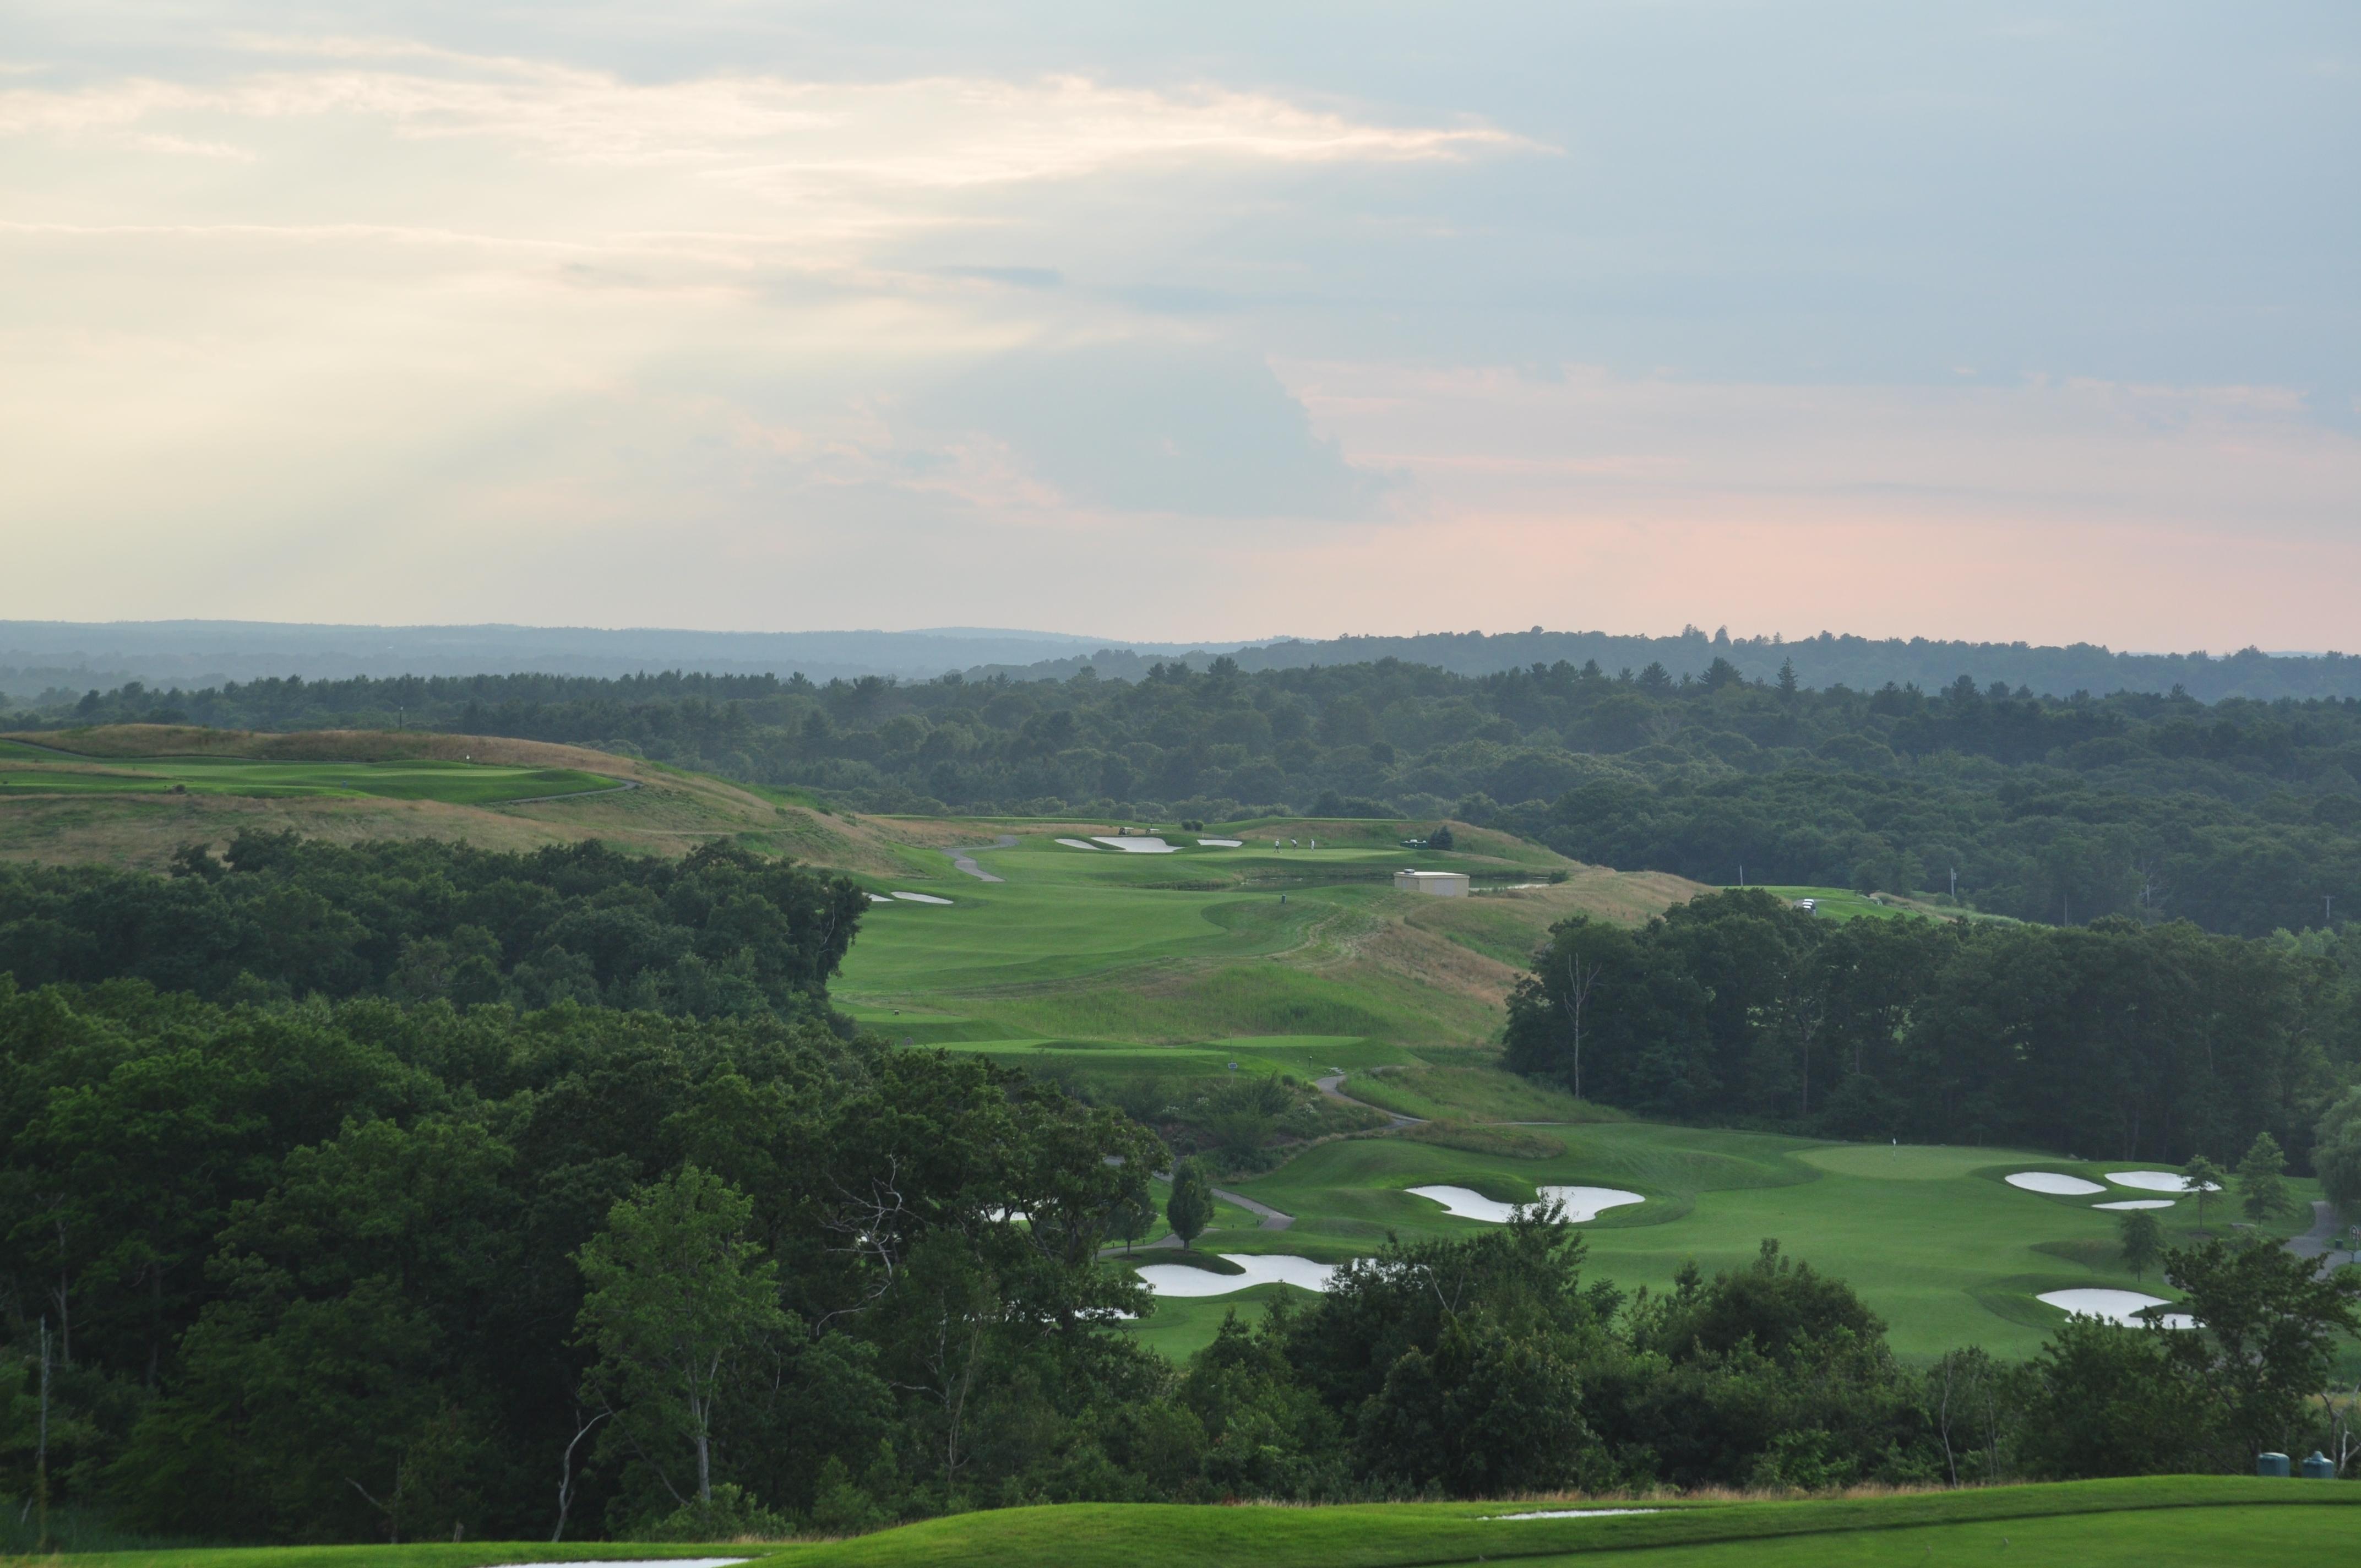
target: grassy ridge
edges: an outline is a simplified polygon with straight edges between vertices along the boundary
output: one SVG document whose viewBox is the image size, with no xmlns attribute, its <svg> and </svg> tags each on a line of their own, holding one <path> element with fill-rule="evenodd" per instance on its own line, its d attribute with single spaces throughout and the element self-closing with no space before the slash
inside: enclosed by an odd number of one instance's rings
<svg viewBox="0 0 2361 1568">
<path fill-rule="evenodd" d="M 493 737 L 369 731 L 261 734 L 178 726 L 128 725 L 0 740 L 0 773 L 18 781 L 0 787 L 0 859 L 50 864 L 90 863 L 161 869 L 182 844 L 224 845 L 241 831 L 288 831 L 335 842 L 432 838 L 513 851 L 597 838 L 631 851 L 673 856 L 718 839 L 826 866 L 878 875 L 928 874 L 948 862 L 873 820 L 827 813 L 807 798 L 587 749 Z"/>
<path fill-rule="evenodd" d="M 1642 1552 L 1655 1568 L 1752 1563 L 1918 1563 L 1968 1560 L 2101 1568 L 2298 1560 L 2297 1552 L 2334 1558 L 2361 1543 L 2361 1486 L 2234 1477 L 2164 1476 L 1871 1497 L 1735 1502 L 1676 1499 L 1622 1505 L 1659 1510 L 1617 1517 L 1505 1520 L 1499 1514 L 1582 1504 L 1396 1504 L 1301 1508 L 1085 1504 L 1004 1509 L 935 1519 L 846 1541 L 772 1546 L 503 1543 L 133 1552 L 51 1559 L 102 1568 L 486 1568 L 486 1564 L 745 1554 L 770 1568 L 1393 1568 L 1490 1561 L 1591 1561 Z"/>
<path fill-rule="evenodd" d="M 617 779 L 576 769 L 521 767 L 431 760 L 391 762 L 267 762 L 208 757 L 166 758 L 119 763 L 71 760 L 12 745 L 0 750 L 0 795 L 186 793 L 272 798 L 312 796 L 370 797 L 486 806 L 627 787 Z"/>
<path fill-rule="evenodd" d="M 1746 1542 L 1693 1558 L 1695 1562 L 1752 1562 L 1762 1543 L 1784 1538 L 1810 1538 L 1795 1562 L 1828 1561 L 1827 1552 L 1855 1546 L 1859 1532 L 1908 1531 L 1904 1561 L 1925 1561 L 1928 1547 L 1961 1526 L 2020 1520 L 2074 1520 L 2085 1527 L 2070 1534 L 2100 1541 L 2137 1536 L 2152 1546 L 2183 1531 L 2210 1508 L 2232 1513 L 2228 1539 L 2246 1539 L 2259 1518 L 2291 1515 L 2298 1540 L 2361 1543 L 2361 1517 L 2337 1506 L 2361 1500 L 2361 1488 L 2220 1477 L 2150 1477 L 1868 1497 L 1729 1503 L 1661 1502 L 1654 1514 L 1509 1521 L 1488 1516 L 1548 1505 L 1375 1505 L 1312 1508 L 1095 1505 L 1001 1510 L 931 1521 L 848 1541 L 792 1548 L 766 1560 L 779 1568 L 927 1568 L 1054 1563 L 1061 1568 L 1182 1568 L 1250 1563 L 1257 1568 L 1403 1568 L 1414 1564 L 1598 1556 L 1645 1549 L 1653 1564 L 1663 1548 Z"/>
</svg>

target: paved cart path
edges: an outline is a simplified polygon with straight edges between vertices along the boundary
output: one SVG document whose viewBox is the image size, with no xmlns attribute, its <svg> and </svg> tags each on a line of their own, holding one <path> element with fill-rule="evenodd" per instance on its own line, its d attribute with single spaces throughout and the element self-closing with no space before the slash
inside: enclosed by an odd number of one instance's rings
<svg viewBox="0 0 2361 1568">
<path fill-rule="evenodd" d="M 2342 1254 L 2348 1261 L 2352 1258 L 2339 1212 L 2334 1204 L 2322 1201 L 2313 1201 L 2314 1224 L 2308 1233 L 2290 1238 L 2285 1245 L 2299 1256 L 2321 1259 L 2318 1273 L 2324 1277 L 2339 1266 L 2338 1255 Z"/>
<path fill-rule="evenodd" d="M 1341 1071 L 1314 1080 L 1314 1086 L 1321 1093 L 1334 1100 L 1378 1111 L 1390 1118 L 1390 1125 L 1398 1127 L 1422 1124 L 1425 1119 L 1409 1116 L 1373 1105 L 1343 1093 L 1340 1088 L 1348 1075 Z"/>
<path fill-rule="evenodd" d="M 942 850 L 943 853 L 951 858 L 956 870 L 988 883 L 1005 883 L 1005 879 L 983 870 L 972 857 L 983 850 L 1013 848 L 1017 842 L 1016 835 L 1004 834 L 997 837 L 994 843 Z"/>
</svg>

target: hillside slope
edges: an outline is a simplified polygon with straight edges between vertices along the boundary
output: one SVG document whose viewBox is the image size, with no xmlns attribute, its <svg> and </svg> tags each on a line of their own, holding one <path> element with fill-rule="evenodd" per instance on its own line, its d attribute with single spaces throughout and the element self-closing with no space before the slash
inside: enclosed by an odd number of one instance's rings
<svg viewBox="0 0 2361 1568">
<path fill-rule="evenodd" d="M 132 725 L 1 737 L 22 754 L 63 754 L 23 765 L 0 800 L 0 860 L 57 864 L 93 862 L 160 869 L 183 844 L 225 845 L 240 831 L 289 831 L 337 842 L 421 838 L 456 839 L 496 850 L 519 850 L 597 838 L 642 853 L 677 854 L 716 838 L 845 870 L 889 874 L 908 869 L 916 852 L 869 823 L 813 809 L 785 795 L 585 748 L 491 737 L 354 730 L 275 734 L 171 726 Z M 127 779 L 122 794 L 83 787 L 43 793 L 42 769 L 84 763 L 143 764 L 184 758 L 293 764 L 321 762 L 378 763 L 413 760 L 577 771 L 632 786 L 500 805 L 338 794 L 164 793 Z"/>
</svg>

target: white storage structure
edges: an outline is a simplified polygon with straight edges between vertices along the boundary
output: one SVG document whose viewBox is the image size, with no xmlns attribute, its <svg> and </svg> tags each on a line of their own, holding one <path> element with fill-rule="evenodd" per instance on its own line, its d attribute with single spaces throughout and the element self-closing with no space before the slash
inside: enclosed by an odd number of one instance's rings
<svg viewBox="0 0 2361 1568">
<path fill-rule="evenodd" d="M 1403 870 L 1394 875 L 1395 890 L 1438 896 L 1459 897 L 1468 896 L 1471 883 L 1467 874 L 1458 872 Z"/>
</svg>

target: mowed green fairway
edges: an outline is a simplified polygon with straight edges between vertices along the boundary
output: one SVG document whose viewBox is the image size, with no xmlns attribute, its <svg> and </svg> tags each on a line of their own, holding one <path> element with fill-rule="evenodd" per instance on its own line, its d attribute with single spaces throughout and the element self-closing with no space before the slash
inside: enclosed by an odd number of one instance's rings
<svg viewBox="0 0 2361 1568">
<path fill-rule="evenodd" d="M 1012 847 L 979 850 L 977 862 L 1004 881 L 987 883 L 952 872 L 948 858 L 933 878 L 898 883 L 868 878 L 876 892 L 912 891 L 951 899 L 949 906 L 902 902 L 874 904 L 833 991 L 857 1016 L 892 1031 L 893 1007 L 950 1015 L 961 1028 L 933 1031 L 935 1039 L 1067 1038 L 1172 1044 L 1243 1036 L 1312 1035 L 1477 1045 L 1496 1030 L 1508 980 L 1499 962 L 1475 947 L 1407 927 L 1416 896 L 1392 891 L 1391 872 L 1411 864 L 1517 875 L 1515 863 L 1497 857 L 1436 856 L 1377 842 L 1334 846 L 1271 848 L 1268 835 L 1236 849 L 1198 848 L 1195 834 L 1169 836 L 1180 848 L 1170 855 L 1068 848 L 1037 827 Z M 1385 944 L 1416 943 L 1433 963 L 1386 964 L 1369 950 Z M 989 839 L 997 823 L 978 824 L 976 841 Z"/>
<path fill-rule="evenodd" d="M 482 1543 L 121 1552 L 49 1559 L 77 1568 L 489 1568 L 489 1564 L 714 1556 L 747 1559 L 766 1568 L 1390 1568 L 1479 1563 L 1646 1564 L 1650 1568 L 1793 1568 L 1993 1564 L 1999 1568 L 2211 1568 L 2224 1564 L 2339 1562 L 2361 1543 L 2361 1487 L 2348 1484 L 2205 1476 L 2166 1476 L 1872 1497 L 1770 1501 L 1657 1499 L 1636 1502 L 1391 1504 L 1297 1508 L 1082 1504 L 970 1512 L 842 1541 L 792 1543 Z M 1499 1516 L 1551 1508 L 1642 1511 L 1545 1519 Z"/>
<path fill-rule="evenodd" d="M 2067 1314 L 2036 1299 L 2044 1292 L 2079 1287 L 2131 1289 L 2168 1300 L 2175 1294 L 2151 1274 L 2138 1281 L 2119 1262 L 2118 1215 L 2092 1204 L 2150 1195 L 2125 1187 L 2081 1198 L 2053 1198 L 2009 1187 L 2001 1178 L 2028 1168 L 2062 1172 L 2102 1182 L 2113 1166 L 1988 1149 L 1820 1144 L 1774 1135 L 1613 1122 L 1532 1129 L 1565 1146 L 1563 1156 L 1537 1160 L 1477 1154 L 1399 1136 L 1345 1138 L 1312 1147 L 1272 1173 L 1223 1185 L 1295 1217 L 1289 1230 L 1210 1229 L 1196 1245 L 1218 1253 L 1291 1253 L 1331 1264 L 1376 1251 L 1389 1232 L 1408 1237 L 1468 1234 L 1487 1228 L 1406 1189 L 1425 1185 L 1463 1187 L 1504 1202 L 1532 1201 L 1542 1185 L 1604 1187 L 1642 1193 L 1645 1202 L 1611 1209 L 1580 1226 L 1588 1248 L 1587 1276 L 1663 1291 L 1689 1260 L 1708 1273 L 1750 1263 L 1764 1238 L 1777 1238 L 1784 1253 L 1849 1282 L 1887 1322 L 1895 1353 L 1919 1362 L 1971 1343 L 2010 1359 L 2031 1355 Z M 1142 1329 L 1143 1341 L 1171 1354 L 1206 1343 L 1229 1308 L 1292 1287 L 1267 1285 L 1239 1295 L 1163 1301 Z M 2158 1212 L 2171 1245 L 2195 1230 L 2195 1205 L 2186 1198 Z M 2284 1234 L 2308 1227 L 2312 1183 L 2293 1183 L 2303 1212 L 2273 1227 Z M 2224 1233 L 2231 1216 L 2218 1200 L 2209 1203 L 2208 1228 Z"/>
<path fill-rule="evenodd" d="M 1359 839 L 1310 848 L 1308 829 L 1279 828 L 1234 850 L 1196 848 L 1157 856 L 1061 847 L 1054 828 L 983 823 L 964 841 L 982 842 L 1002 827 L 1023 828 L 1015 846 L 975 852 L 999 883 L 941 872 L 916 882 L 871 883 L 951 899 L 950 904 L 873 904 L 836 990 L 840 1003 L 893 1039 L 976 1052 L 1102 1093 L 1159 1081 L 1179 1098 L 1229 1074 L 1287 1073 L 1305 1082 L 1342 1071 L 1345 1092 L 1391 1112 L 1465 1128 L 1361 1135 L 1316 1144 L 1268 1174 L 1218 1183 L 1294 1218 L 1281 1230 L 1226 1204 L 1196 1246 L 1210 1253 L 1293 1254 L 1331 1265 L 1378 1251 L 1387 1237 L 1470 1234 L 1485 1227 L 1406 1189 L 1458 1186 L 1503 1202 L 1531 1201 L 1542 1185 L 1609 1187 L 1643 1195 L 1586 1223 L 1591 1277 L 1662 1291 L 1691 1260 L 1708 1273 L 1750 1263 L 1763 1240 L 1851 1284 L 1887 1321 L 1895 1352 L 1920 1362 L 1970 1343 L 2011 1359 L 2032 1354 L 2065 1317 L 2037 1296 L 2079 1286 L 2173 1293 L 2120 1266 L 2117 1215 L 2092 1204 L 2153 1195 L 2127 1186 L 2067 1200 L 2005 1186 L 2007 1173 L 2041 1168 L 2103 1181 L 2108 1166 L 2004 1150 L 1833 1145 L 1784 1136 L 1638 1124 L 1510 1076 L 1496 1066 L 1497 1013 L 1436 976 L 1435 954 L 1456 954 L 1500 995 L 1516 971 L 1485 949 L 1514 952 L 1516 922 L 1541 927 L 1513 899 L 1425 900 L 1391 891 L 1393 867 L 1453 861 L 1393 847 L 1389 827 L 1358 826 Z M 1233 1308 L 1250 1314 L 1293 1286 L 1261 1284 L 1224 1296 L 1167 1299 L 1133 1330 L 1146 1344 L 1180 1358 L 1206 1343 Z M 1477 1152 L 1487 1124 L 1515 1124 L 1525 1156 Z M 2169 1244 L 2188 1239 L 2198 1215 L 2187 1198 L 2159 1213 Z M 2276 1223 L 2282 1234 L 2308 1228 L 2311 1183 L 2293 1183 L 2301 1208 Z M 1515 862 L 1492 855 L 1461 862 L 1513 874 Z M 2217 1202 L 2207 1217 L 2217 1233 L 2234 1217 Z"/>
<path fill-rule="evenodd" d="M 174 792 L 263 797 L 359 796 L 479 806 L 616 788 L 618 781 L 585 772 L 426 760 L 383 762 L 268 762 L 217 757 L 165 757 L 123 762 L 77 757 L 18 742 L 0 740 L 0 802 L 16 795 L 154 794 Z"/>
</svg>

